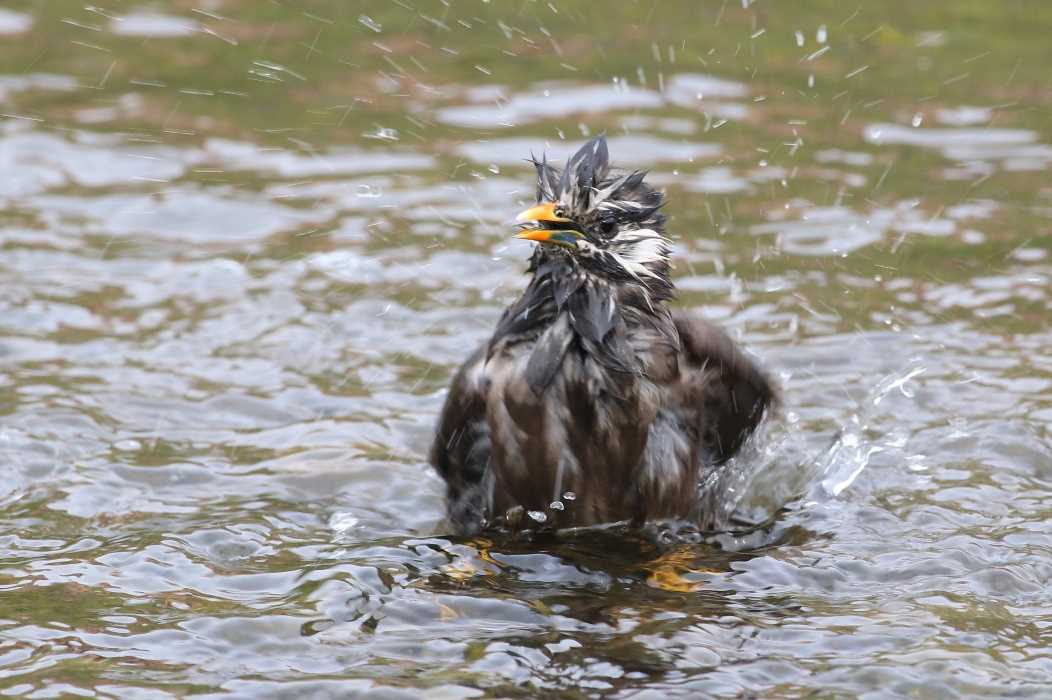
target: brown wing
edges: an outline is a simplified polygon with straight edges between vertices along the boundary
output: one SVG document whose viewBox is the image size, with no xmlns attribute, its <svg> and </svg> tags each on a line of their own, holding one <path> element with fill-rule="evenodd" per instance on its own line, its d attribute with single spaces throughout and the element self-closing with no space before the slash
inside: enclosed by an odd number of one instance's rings
<svg viewBox="0 0 1052 700">
<path fill-rule="evenodd" d="M 486 358 L 484 345 L 470 356 L 458 371 L 451 383 L 441 414 L 436 435 L 430 453 L 430 462 L 446 482 L 449 517 L 459 531 L 474 532 L 481 526 L 485 483 L 491 448 L 490 433 L 486 417 L 486 380 L 483 369 Z"/>
<path fill-rule="evenodd" d="M 767 411 L 773 408 L 779 401 L 778 391 L 766 373 L 719 327 L 701 319 L 677 313 L 672 317 L 680 336 L 682 348 L 680 381 L 676 389 L 679 408 L 699 446 L 707 455 L 706 461 L 720 465 L 734 455 L 760 422 Z"/>
</svg>

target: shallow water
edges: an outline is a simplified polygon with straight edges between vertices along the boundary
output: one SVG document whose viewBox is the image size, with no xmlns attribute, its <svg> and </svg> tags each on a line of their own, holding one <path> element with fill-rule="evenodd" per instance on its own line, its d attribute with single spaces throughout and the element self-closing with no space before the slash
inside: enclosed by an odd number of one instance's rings
<svg viewBox="0 0 1052 700">
<path fill-rule="evenodd" d="M 1052 227 L 1049 7 L 1044 2 L 876 4 L 667 1 L 627 6 L 618 16 L 588 2 L 211 3 L 39 3 L 0 10 L 0 648 L 0 691 L 17 697 L 178 697 L 1040 697 L 1052 691 Z M 423 461 L 448 376 L 521 287 L 528 244 L 510 240 L 509 217 L 532 197 L 529 152 L 561 158 L 586 136 L 606 130 L 616 162 L 645 168 L 669 193 L 680 303 L 726 325 L 783 381 L 787 406 L 733 484 L 738 520 L 770 521 L 758 530 L 719 535 L 700 545 L 661 548 L 619 531 L 532 542 L 452 539 L 442 524 L 442 484 Z"/>
</svg>

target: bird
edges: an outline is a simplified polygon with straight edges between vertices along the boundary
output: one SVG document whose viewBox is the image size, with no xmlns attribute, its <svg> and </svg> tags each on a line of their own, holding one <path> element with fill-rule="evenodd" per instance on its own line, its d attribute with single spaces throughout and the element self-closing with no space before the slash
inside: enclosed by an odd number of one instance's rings
<svg viewBox="0 0 1052 700">
<path fill-rule="evenodd" d="M 517 215 L 517 238 L 535 242 L 527 270 L 531 277 L 523 292 L 502 314 L 490 338 L 468 357 L 452 379 L 438 421 L 428 461 L 446 483 L 447 520 L 457 533 L 469 536 L 491 529 L 529 530 L 582 528 L 613 523 L 641 526 L 651 521 L 707 522 L 699 486 L 729 462 L 780 401 L 779 390 L 766 371 L 716 324 L 670 306 L 674 296 L 671 262 L 672 246 L 665 233 L 664 193 L 647 184 L 647 171 L 613 169 L 606 137 L 601 135 L 588 141 L 559 168 L 544 157 L 529 157 L 536 170 L 536 204 Z"/>
</svg>

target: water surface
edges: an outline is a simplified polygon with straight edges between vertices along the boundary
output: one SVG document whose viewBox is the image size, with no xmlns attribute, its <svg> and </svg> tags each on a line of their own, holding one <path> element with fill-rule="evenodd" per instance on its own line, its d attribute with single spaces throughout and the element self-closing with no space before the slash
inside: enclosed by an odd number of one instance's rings
<svg viewBox="0 0 1052 700">
<path fill-rule="evenodd" d="M 764 697 L 1042 697 L 1052 684 L 1052 217 L 1050 83 L 1052 8 L 1045 3 L 805 3 L 668 1 L 629 4 L 617 13 L 588 2 L 127 2 L 104 6 L 32 2 L 0 10 L 0 589 L 0 691 L 20 697 Z M 560 158 L 600 130 L 608 133 L 613 159 L 667 189 L 680 304 L 728 326 L 784 383 L 786 408 L 734 483 L 738 520 L 773 521 L 753 532 L 718 535 L 699 545 L 664 547 L 618 532 L 530 542 L 451 538 L 443 523 L 442 485 L 424 459 L 448 377 L 522 287 L 528 244 L 510 240 L 509 218 L 533 197 L 529 152 Z"/>
</svg>

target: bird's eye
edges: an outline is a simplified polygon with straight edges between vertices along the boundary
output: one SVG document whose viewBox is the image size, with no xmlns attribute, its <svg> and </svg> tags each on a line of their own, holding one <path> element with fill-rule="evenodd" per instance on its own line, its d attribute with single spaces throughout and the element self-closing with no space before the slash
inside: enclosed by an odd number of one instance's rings
<svg viewBox="0 0 1052 700">
<path fill-rule="evenodd" d="M 610 220 L 607 220 L 600 222 L 599 227 L 602 234 L 608 236 L 613 233 L 616 226 L 615 222 Z"/>
<path fill-rule="evenodd" d="M 552 210 L 555 217 L 562 218 L 566 218 L 566 210 L 562 207 L 556 207 Z"/>
</svg>

